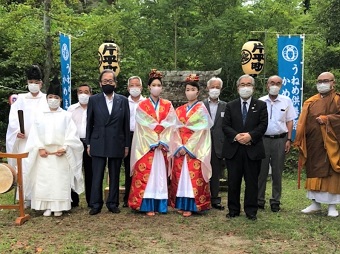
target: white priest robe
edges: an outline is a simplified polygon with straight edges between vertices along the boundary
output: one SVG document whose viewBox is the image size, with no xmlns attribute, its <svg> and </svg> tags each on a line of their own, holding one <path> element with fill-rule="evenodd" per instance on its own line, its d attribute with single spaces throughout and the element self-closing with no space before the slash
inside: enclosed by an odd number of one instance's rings
<svg viewBox="0 0 340 254">
<path fill-rule="evenodd" d="M 29 152 L 29 156 L 24 161 L 28 174 L 24 186 L 25 192 L 32 191 L 31 200 L 31 208 L 37 210 L 42 210 L 51 209 L 52 212 L 57 211 L 71 210 L 71 188 L 79 194 L 83 192 L 84 188 L 82 172 L 82 156 L 84 147 L 78 136 L 76 127 L 72 119 L 72 114 L 60 108 L 56 111 L 52 111 L 48 110 L 37 114 L 37 117 L 32 125 L 25 149 Z M 39 155 L 39 149 L 44 148 L 47 152 L 53 153 L 62 148 L 66 149 L 66 153 L 59 157 L 54 154 L 49 154 L 45 159 Z"/>
<path fill-rule="evenodd" d="M 19 94 L 17 100 L 12 104 L 10 109 L 8 126 L 6 136 L 6 153 L 24 153 L 26 144 L 28 135 L 29 135 L 31 126 L 35 117 L 36 113 L 43 109 L 47 109 L 48 107 L 46 98 L 46 94 L 40 92 L 37 96 L 33 97 L 31 93 L 30 92 L 22 94 Z M 17 138 L 17 134 L 20 133 L 20 129 L 18 115 L 18 110 L 23 110 L 25 139 Z M 8 163 L 16 169 L 17 163 L 16 159 L 8 159 Z M 22 168 L 23 173 L 23 177 L 25 180 L 27 171 L 24 164 Z M 26 200 L 30 200 L 30 197 L 24 194 Z"/>
</svg>

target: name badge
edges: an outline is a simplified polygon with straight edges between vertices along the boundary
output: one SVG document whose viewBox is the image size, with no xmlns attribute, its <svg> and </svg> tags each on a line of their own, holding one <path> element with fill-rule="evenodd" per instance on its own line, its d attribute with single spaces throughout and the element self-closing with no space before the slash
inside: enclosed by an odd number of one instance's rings
<svg viewBox="0 0 340 254">
<path fill-rule="evenodd" d="M 224 117 L 225 112 L 221 112 L 221 117 Z"/>
</svg>

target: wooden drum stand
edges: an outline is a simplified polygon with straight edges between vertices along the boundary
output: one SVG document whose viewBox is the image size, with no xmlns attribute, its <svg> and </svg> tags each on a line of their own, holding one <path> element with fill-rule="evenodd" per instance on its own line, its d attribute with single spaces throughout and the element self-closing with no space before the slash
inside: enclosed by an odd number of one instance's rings
<svg viewBox="0 0 340 254">
<path fill-rule="evenodd" d="M 17 225 L 21 225 L 25 222 L 30 219 L 30 215 L 26 214 L 25 213 L 24 203 L 23 188 L 22 167 L 22 159 L 28 157 L 28 153 L 15 154 L 5 153 L 1 153 L 0 151 L 0 158 L 12 158 L 17 160 L 17 183 L 19 195 L 19 204 L 9 205 L 0 205 L 0 209 L 16 209 L 20 211 L 20 216 L 16 218 L 15 223 Z"/>
</svg>

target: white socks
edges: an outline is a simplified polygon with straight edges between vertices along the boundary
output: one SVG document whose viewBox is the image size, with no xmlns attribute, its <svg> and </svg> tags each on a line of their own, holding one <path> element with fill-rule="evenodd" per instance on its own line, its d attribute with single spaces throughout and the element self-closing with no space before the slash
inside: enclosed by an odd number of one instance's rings
<svg viewBox="0 0 340 254">
<path fill-rule="evenodd" d="M 55 210 L 54 215 L 55 217 L 59 217 L 62 216 L 62 212 L 61 211 L 57 212 Z"/>
<path fill-rule="evenodd" d="M 317 212 L 321 211 L 321 204 L 313 200 L 311 205 L 306 208 L 300 211 L 303 213 L 308 214 Z M 331 217 L 337 217 L 339 216 L 339 212 L 336 209 L 336 205 L 334 204 L 329 204 L 328 207 L 328 213 L 327 215 Z"/>
<path fill-rule="evenodd" d="M 334 204 L 330 204 L 328 207 L 328 216 L 333 217 L 337 217 L 339 214 L 337 210 L 336 209 L 336 205 Z"/>
<path fill-rule="evenodd" d="M 47 217 L 51 216 L 52 212 L 50 209 L 47 209 L 43 214 L 43 216 Z M 62 212 L 60 211 L 55 211 L 54 214 L 55 217 L 59 217 L 62 216 Z"/>
<path fill-rule="evenodd" d="M 48 217 L 51 216 L 51 212 L 52 213 L 50 209 L 49 209 L 45 210 L 45 212 L 43 213 L 43 217 L 44 216 Z"/>
<path fill-rule="evenodd" d="M 301 212 L 306 214 L 313 213 L 317 212 L 321 210 L 321 204 L 317 202 L 314 199 L 313 202 L 311 205 L 306 208 L 302 210 L 301 211 Z"/>
</svg>

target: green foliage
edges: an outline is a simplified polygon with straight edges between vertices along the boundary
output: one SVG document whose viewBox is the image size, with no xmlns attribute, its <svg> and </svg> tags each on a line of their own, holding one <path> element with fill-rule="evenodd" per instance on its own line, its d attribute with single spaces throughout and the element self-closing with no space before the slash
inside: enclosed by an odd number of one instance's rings
<svg viewBox="0 0 340 254">
<path fill-rule="evenodd" d="M 294 174 L 298 171 L 298 156 L 299 152 L 297 148 L 290 147 L 292 148 L 286 157 L 285 164 L 285 173 Z"/>
<path fill-rule="evenodd" d="M 94 88 L 94 92 L 99 91 L 97 79 L 99 75 L 97 53 L 98 48 L 105 40 L 114 40 L 121 48 L 121 72 L 118 78 L 118 92 L 126 94 L 126 81 L 130 75 L 139 75 L 146 82 L 148 73 L 152 67 L 162 70 L 211 70 L 222 68 L 221 78 L 224 82 L 221 98 L 228 101 L 237 97 L 235 86 L 236 80 L 242 73 L 240 61 L 240 51 L 243 45 L 248 39 L 257 38 L 265 44 L 266 59 L 265 68 L 256 81 L 256 97 L 265 94 L 265 82 L 269 75 L 277 74 L 277 49 L 276 34 L 305 34 L 304 67 L 304 99 L 315 93 L 315 79 L 319 73 L 330 70 L 338 75 L 340 50 L 339 43 L 340 33 L 338 29 L 340 4 L 337 0 L 309 1 L 308 12 L 305 8 L 306 1 L 290 0 L 279 1 L 265 0 L 250 1 L 232 0 L 194 0 L 190 1 L 168 0 L 83 1 L 73 0 L 69 1 L 53 0 L 50 13 L 44 13 L 44 1 L 3 1 L 0 6 L 0 90 L 4 100 L 0 103 L 0 107 L 5 109 L 0 112 L 1 119 L 6 119 L 8 111 L 7 96 L 12 93 L 26 91 L 25 68 L 34 63 L 39 64 L 42 68 L 46 68 L 46 37 L 50 36 L 52 43 L 52 55 L 50 75 L 45 81 L 60 73 L 59 32 L 72 35 L 72 86 L 73 90 L 80 83 L 88 83 Z M 44 14 L 51 16 L 50 34 L 46 34 L 44 27 Z"/>
</svg>

